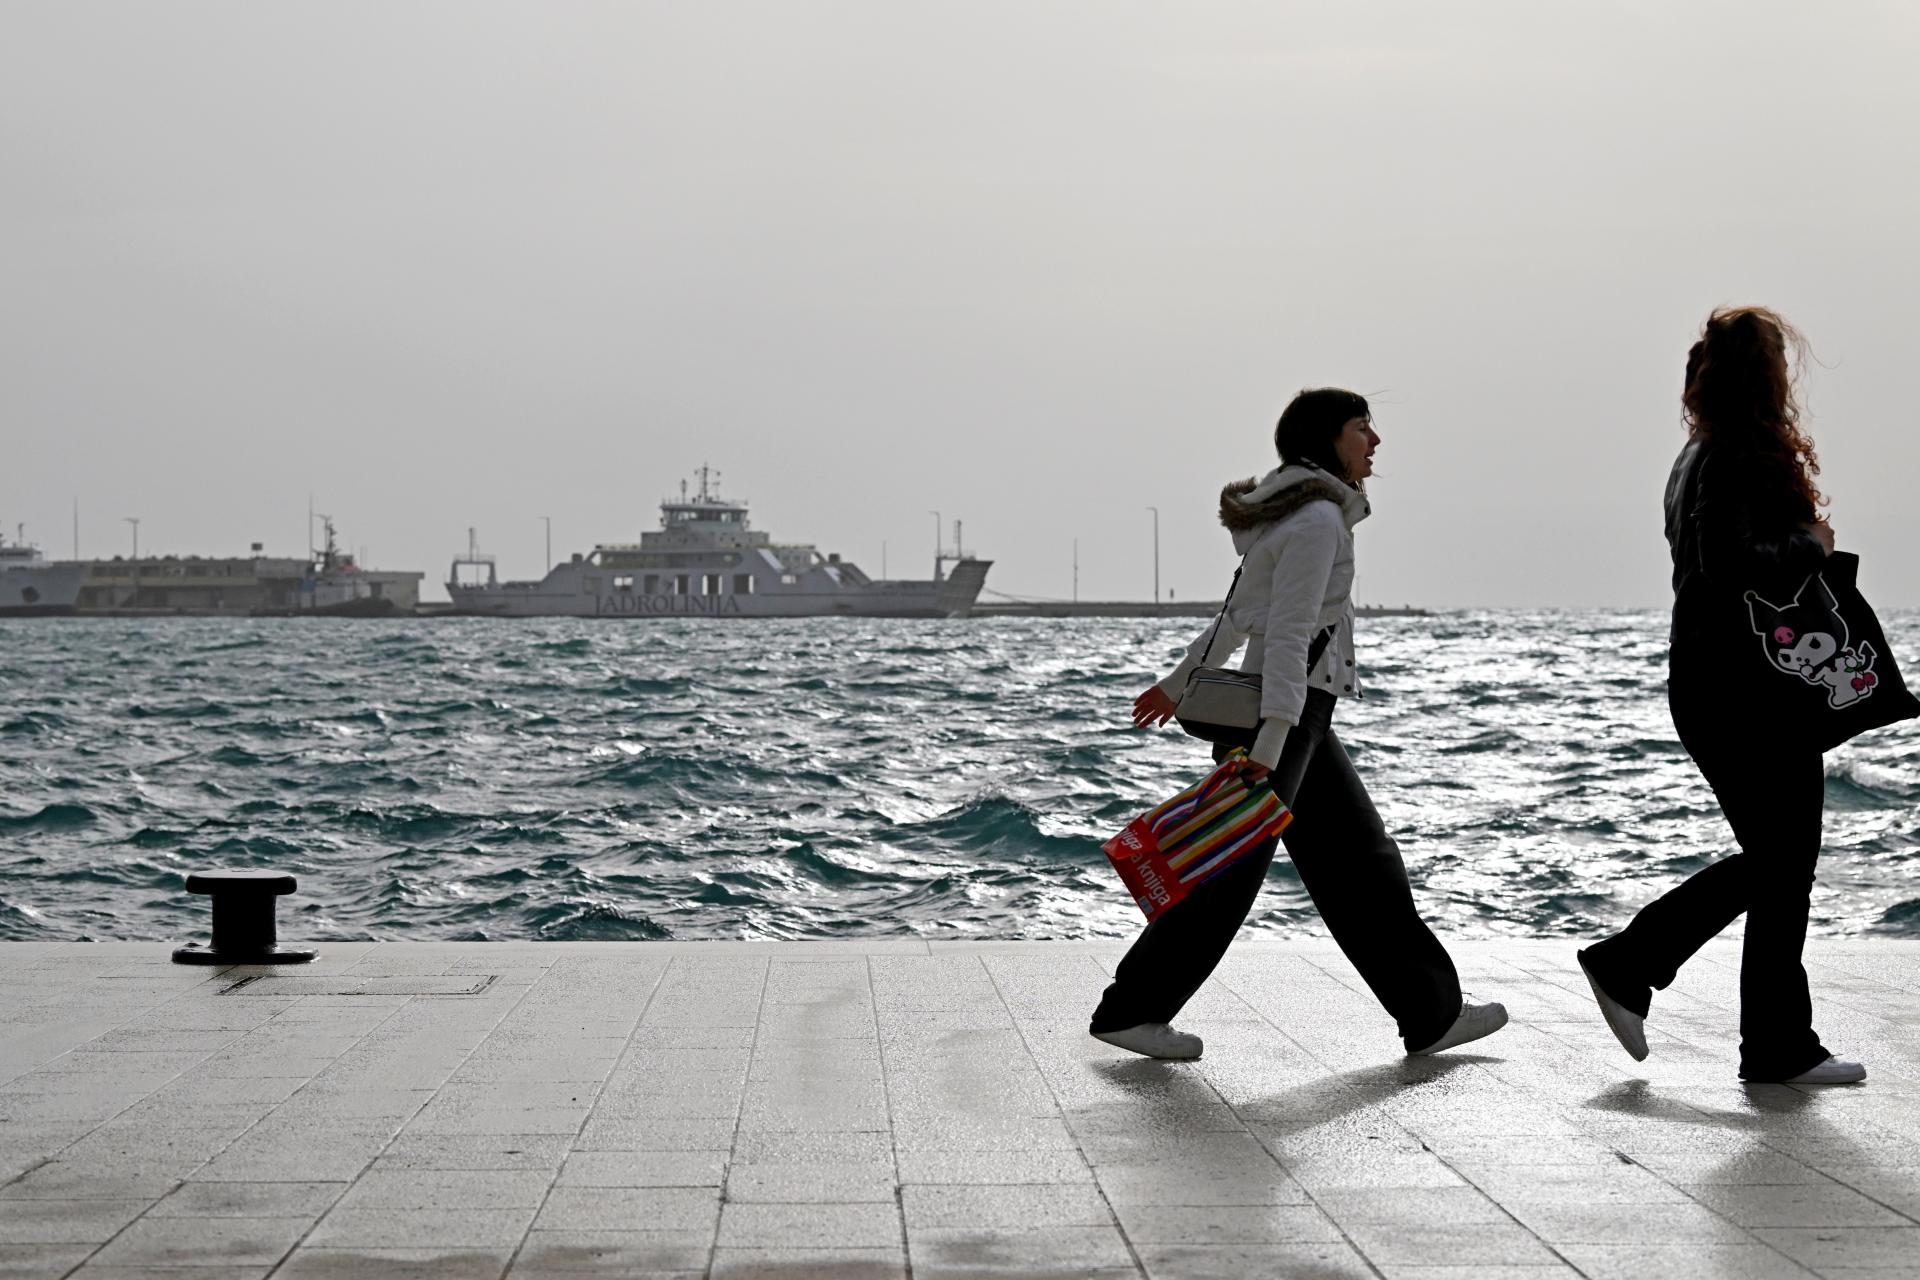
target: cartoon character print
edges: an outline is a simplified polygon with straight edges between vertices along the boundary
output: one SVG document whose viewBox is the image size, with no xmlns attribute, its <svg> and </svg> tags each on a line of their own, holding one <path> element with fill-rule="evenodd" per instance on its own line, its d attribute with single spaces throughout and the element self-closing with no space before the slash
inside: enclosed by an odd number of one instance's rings
<svg viewBox="0 0 1920 1280">
<path fill-rule="evenodd" d="M 1870 642 L 1856 648 L 1849 644 L 1849 632 L 1836 600 L 1820 575 L 1809 576 L 1789 605 L 1777 607 L 1750 590 L 1745 595 L 1754 632 L 1762 637 L 1770 664 L 1776 670 L 1827 690 L 1830 708 L 1842 708 L 1871 696 L 1879 680 L 1872 669 L 1877 655 Z"/>
</svg>

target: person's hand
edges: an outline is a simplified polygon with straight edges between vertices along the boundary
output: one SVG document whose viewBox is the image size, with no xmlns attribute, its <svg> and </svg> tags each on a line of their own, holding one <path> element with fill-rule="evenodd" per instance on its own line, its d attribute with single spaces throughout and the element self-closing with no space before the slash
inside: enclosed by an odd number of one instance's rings
<svg viewBox="0 0 1920 1280">
<path fill-rule="evenodd" d="M 1270 767 L 1244 756 L 1239 758 L 1236 762 L 1238 772 L 1250 782 L 1258 783 L 1267 779 L 1270 773 Z"/>
<path fill-rule="evenodd" d="M 1135 699 L 1132 711 L 1132 719 L 1136 729 L 1162 726 L 1175 715 L 1176 703 L 1157 684 L 1150 687 Z"/>
<path fill-rule="evenodd" d="M 1820 543 L 1827 554 L 1832 555 L 1835 550 L 1835 536 L 1832 526 L 1824 518 L 1804 526 L 1816 539 Z"/>
</svg>

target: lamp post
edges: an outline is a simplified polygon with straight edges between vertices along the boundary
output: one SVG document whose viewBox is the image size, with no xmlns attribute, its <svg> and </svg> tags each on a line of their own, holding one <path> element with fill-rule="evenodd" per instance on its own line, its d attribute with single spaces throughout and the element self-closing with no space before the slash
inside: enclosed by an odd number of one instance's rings
<svg viewBox="0 0 1920 1280">
<path fill-rule="evenodd" d="M 122 517 L 132 528 L 132 560 L 129 567 L 131 584 L 130 596 L 128 602 L 129 606 L 136 606 L 138 602 L 138 570 L 139 566 L 138 543 L 139 517 Z"/>
<path fill-rule="evenodd" d="M 542 515 L 538 517 L 545 522 L 546 543 L 545 541 L 546 556 L 543 577 L 546 572 L 550 572 L 553 565 L 551 550 L 551 516 Z"/>
<path fill-rule="evenodd" d="M 1160 564 L 1157 505 L 1146 508 L 1153 514 L 1154 577 L 1154 592 L 1153 599 L 1156 615 L 1160 601 Z"/>
</svg>

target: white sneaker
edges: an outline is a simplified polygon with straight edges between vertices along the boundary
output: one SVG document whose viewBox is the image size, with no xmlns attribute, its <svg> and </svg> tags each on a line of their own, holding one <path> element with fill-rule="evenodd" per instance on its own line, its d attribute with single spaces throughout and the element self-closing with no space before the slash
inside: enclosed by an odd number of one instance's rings
<svg viewBox="0 0 1920 1280">
<path fill-rule="evenodd" d="M 1807 1071 L 1779 1082 L 1786 1084 L 1829 1085 L 1860 1083 L 1866 1079 L 1866 1070 L 1863 1064 L 1829 1056 L 1826 1060 Z"/>
<path fill-rule="evenodd" d="M 1648 1057 L 1649 1051 L 1644 1032 L 1644 1017 L 1635 1013 L 1607 995 L 1586 963 L 1584 957 L 1576 956 L 1606 1022 L 1620 1043 L 1635 1061 L 1643 1061 Z"/>
<path fill-rule="evenodd" d="M 1141 1055 L 1157 1059 L 1180 1060 L 1198 1059 L 1202 1055 L 1203 1043 L 1199 1036 L 1178 1031 L 1166 1023 L 1143 1023 L 1132 1027 L 1114 1031 L 1092 1033 L 1094 1038 Z"/>
<path fill-rule="evenodd" d="M 1504 1006 L 1496 1002 L 1478 1003 L 1464 993 L 1461 1012 L 1449 1030 L 1431 1045 L 1421 1049 L 1409 1051 L 1409 1056 L 1428 1056 L 1488 1036 L 1506 1025 L 1509 1018 Z"/>
</svg>

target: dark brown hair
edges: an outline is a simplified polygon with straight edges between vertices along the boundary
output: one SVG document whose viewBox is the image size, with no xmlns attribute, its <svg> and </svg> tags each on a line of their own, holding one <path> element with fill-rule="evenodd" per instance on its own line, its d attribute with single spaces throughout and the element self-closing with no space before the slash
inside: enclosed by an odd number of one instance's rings
<svg viewBox="0 0 1920 1280">
<path fill-rule="evenodd" d="M 1799 519 L 1813 520 L 1826 500 L 1813 483 L 1821 471 L 1813 442 L 1801 427 L 1788 348 L 1803 361 L 1807 352 L 1804 337 L 1776 313 L 1764 307 L 1727 307 L 1713 311 L 1688 356 L 1683 405 L 1691 436 L 1746 449 L 1777 464 L 1768 470 L 1778 478 L 1778 499 L 1793 507 Z"/>
<path fill-rule="evenodd" d="M 1344 480 L 1348 479 L 1334 449 L 1334 445 L 1346 423 L 1355 417 L 1370 418 L 1369 403 L 1359 393 L 1337 388 L 1309 388 L 1298 393 L 1279 416 L 1275 432 L 1275 446 L 1282 463 L 1309 462 Z"/>
</svg>

